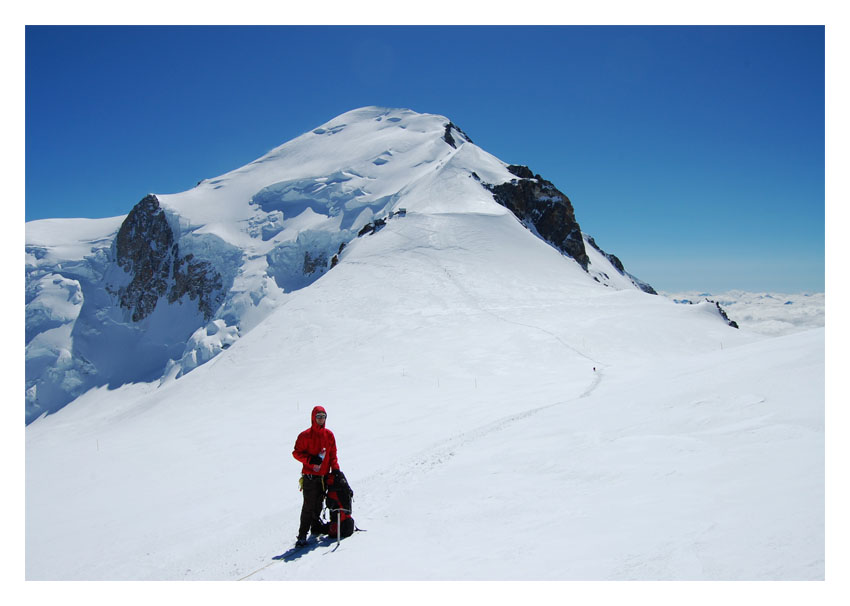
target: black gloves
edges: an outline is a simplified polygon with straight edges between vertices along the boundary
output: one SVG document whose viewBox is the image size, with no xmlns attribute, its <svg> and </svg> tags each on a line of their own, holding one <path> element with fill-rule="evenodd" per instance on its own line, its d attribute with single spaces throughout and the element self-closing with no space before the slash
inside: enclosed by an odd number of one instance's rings
<svg viewBox="0 0 850 606">
<path fill-rule="evenodd" d="M 321 458 L 317 455 L 311 455 L 309 462 L 310 465 L 321 465 L 323 459 Z"/>
</svg>

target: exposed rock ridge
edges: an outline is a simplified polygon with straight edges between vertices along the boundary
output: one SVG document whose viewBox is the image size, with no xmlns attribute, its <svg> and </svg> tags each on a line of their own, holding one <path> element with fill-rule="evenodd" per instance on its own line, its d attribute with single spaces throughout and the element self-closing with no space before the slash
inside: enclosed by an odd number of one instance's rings
<svg viewBox="0 0 850 606">
<path fill-rule="evenodd" d="M 715 304 L 720 315 L 729 326 L 738 329 L 739 327 L 736 321 L 730 319 L 724 309 L 721 307 L 719 302 L 709 299 L 705 300 L 709 302 Z"/>
<path fill-rule="evenodd" d="M 519 178 L 497 185 L 482 183 L 493 195 L 496 201 L 510 210 L 528 227 L 532 228 L 546 241 L 562 252 L 574 259 L 586 272 L 589 261 L 584 245 L 581 229 L 576 219 L 573 207 L 568 197 L 557 189 L 552 183 L 533 173 L 528 167 L 512 165 L 507 169 Z"/>
<path fill-rule="evenodd" d="M 121 226 L 115 240 L 116 263 L 131 277 L 128 284 L 108 291 L 117 296 L 120 307 L 128 311 L 133 322 L 140 322 L 151 314 L 161 298 L 166 297 L 169 303 L 174 303 L 185 295 L 196 302 L 206 322 L 212 317 L 224 297 L 222 278 L 212 265 L 205 261 L 196 260 L 192 254 L 181 256 L 178 243 L 156 196 L 152 194 L 142 199 L 131 211 Z"/>
<path fill-rule="evenodd" d="M 468 142 L 472 144 L 472 141 L 466 133 L 454 124 L 450 122 L 445 125 L 445 132 L 443 137 L 444 141 L 454 148 L 457 148 L 456 141 L 452 134 L 452 130 L 456 131 L 460 135 Z"/>
<path fill-rule="evenodd" d="M 627 277 L 641 290 L 649 294 L 657 295 L 657 293 L 652 286 L 636 278 L 627 272 L 619 258 L 612 254 L 607 253 L 598 246 L 593 237 L 587 236 L 588 243 L 607 259 L 619 273 Z"/>
</svg>

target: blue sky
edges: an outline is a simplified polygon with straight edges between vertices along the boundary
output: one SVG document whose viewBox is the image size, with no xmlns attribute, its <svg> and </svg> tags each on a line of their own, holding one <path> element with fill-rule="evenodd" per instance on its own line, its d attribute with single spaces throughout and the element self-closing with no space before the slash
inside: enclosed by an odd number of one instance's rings
<svg viewBox="0 0 850 606">
<path fill-rule="evenodd" d="M 245 164 L 274 147 L 350 109 L 367 105 L 401 107 L 448 116 L 479 145 L 506 162 L 527 165 L 571 197 L 581 227 L 605 250 L 620 257 L 629 271 L 661 290 L 769 290 L 787 292 L 824 291 L 824 29 L 820 27 L 512 27 L 26 27 L 26 220 L 54 217 L 102 217 L 126 214 L 147 192 L 174 193 Z"/>
</svg>

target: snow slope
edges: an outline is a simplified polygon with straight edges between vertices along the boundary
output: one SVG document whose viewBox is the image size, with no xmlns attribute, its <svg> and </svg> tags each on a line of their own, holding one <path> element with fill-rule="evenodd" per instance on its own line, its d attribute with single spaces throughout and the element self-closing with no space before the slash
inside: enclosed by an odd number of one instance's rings
<svg viewBox="0 0 850 606">
<path fill-rule="evenodd" d="M 307 287 L 286 294 L 278 306 L 226 350 L 178 379 L 91 389 L 66 407 L 29 425 L 26 432 L 26 579 L 389 580 L 617 580 L 634 579 L 810 580 L 824 579 L 824 330 L 816 329 L 774 339 L 728 327 L 712 304 L 678 305 L 661 297 L 600 286 L 574 262 L 532 235 L 513 216 L 483 198 L 449 206 L 446 200 L 467 190 L 461 173 L 455 178 L 411 188 L 407 216 L 389 221 L 381 231 L 353 240 L 340 264 Z M 325 405 L 339 446 L 339 461 L 354 489 L 354 517 L 364 532 L 290 562 L 275 561 L 294 541 L 301 501 L 292 446 L 315 403 Z M 205 216 L 202 223 L 223 237 L 240 237 Z"/>
</svg>

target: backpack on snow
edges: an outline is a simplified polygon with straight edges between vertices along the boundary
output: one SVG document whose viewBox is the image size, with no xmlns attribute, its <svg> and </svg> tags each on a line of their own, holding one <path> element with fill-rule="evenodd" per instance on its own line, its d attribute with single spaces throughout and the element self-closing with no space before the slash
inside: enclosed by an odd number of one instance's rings
<svg viewBox="0 0 850 606">
<path fill-rule="evenodd" d="M 338 537 L 349 537 L 355 530 L 355 523 L 351 514 L 353 491 L 344 475 L 340 470 L 335 470 L 328 478 L 326 500 L 326 505 L 330 518 L 328 532 L 331 538 Z"/>
</svg>

